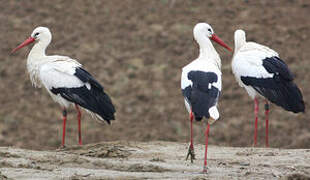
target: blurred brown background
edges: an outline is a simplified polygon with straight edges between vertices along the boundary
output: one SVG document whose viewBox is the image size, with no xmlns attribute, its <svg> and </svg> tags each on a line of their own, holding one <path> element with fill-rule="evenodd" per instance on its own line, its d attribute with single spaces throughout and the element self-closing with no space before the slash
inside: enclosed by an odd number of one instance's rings
<svg viewBox="0 0 310 180">
<path fill-rule="evenodd" d="M 84 112 L 82 119 L 83 144 L 102 141 L 123 140 L 149 141 L 154 140 L 179 141 L 185 142 L 189 140 L 189 121 L 180 88 L 181 68 L 197 57 L 198 52 L 192 40 L 192 29 L 195 24 L 202 21 L 211 24 L 216 33 L 229 45 L 233 48 L 233 32 L 238 28 L 245 29 L 248 39 L 267 45 L 279 52 L 296 77 L 296 82 L 303 92 L 307 112 L 310 93 L 309 87 L 310 77 L 310 0 L 285 0 L 279 1 L 262 0 L 258 1 L 242 0 L 157 0 L 69 1 L 62 0 L 44 1 L 40 0 L 26 1 L 6 1 L 2 0 L 0 4 L 0 37 L 1 41 L 0 52 L 0 93 L 0 146 L 13 146 L 36 149 L 52 149 L 60 145 L 62 132 L 61 107 L 52 101 L 44 89 L 36 89 L 32 87 L 26 69 L 26 60 L 30 47 L 21 50 L 13 55 L 9 55 L 10 51 L 29 36 L 33 29 L 38 26 L 47 26 L 53 34 L 53 40 L 46 53 L 53 54 L 66 55 L 79 60 L 104 86 L 117 108 L 117 120 L 110 126 L 102 126 Z M 221 117 L 211 128 L 210 144 L 230 146 L 251 146 L 253 141 L 254 122 L 253 103 L 244 90 L 238 86 L 231 72 L 231 54 L 216 44 L 215 46 L 222 59 L 223 89 L 219 105 Z M 309 112 L 302 114 L 292 114 L 272 104 L 270 116 L 270 147 L 293 148 L 310 148 L 310 129 Z M 70 108 L 67 126 L 67 145 L 77 145 L 77 124 L 75 108 Z M 261 103 L 259 124 L 259 145 L 264 146 L 264 118 L 263 103 Z M 204 141 L 204 123 L 196 122 L 194 127 L 195 143 Z"/>
</svg>

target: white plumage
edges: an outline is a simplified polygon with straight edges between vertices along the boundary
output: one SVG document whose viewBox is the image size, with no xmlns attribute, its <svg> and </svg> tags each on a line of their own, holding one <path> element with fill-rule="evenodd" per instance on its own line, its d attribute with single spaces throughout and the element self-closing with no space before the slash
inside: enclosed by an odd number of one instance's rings
<svg viewBox="0 0 310 180">
<path fill-rule="evenodd" d="M 198 23 L 194 28 L 193 33 L 196 41 L 199 45 L 200 49 L 199 50 L 199 57 L 193 61 L 189 64 L 182 68 L 181 83 L 181 87 L 184 92 L 185 88 L 193 85 L 192 81 L 188 79 L 189 72 L 193 71 L 197 71 L 215 73 L 217 77 L 217 81 L 207 84 L 210 90 L 212 85 L 217 88 L 219 93 L 220 93 L 222 87 L 221 80 L 221 61 L 219 56 L 212 44 L 209 38 L 215 35 L 213 30 L 211 26 L 205 23 Z M 206 107 L 208 109 L 210 116 L 216 121 L 219 117 L 219 113 L 217 109 L 217 102 L 218 98 L 216 98 L 215 104 L 210 107 Z M 189 113 L 191 112 L 192 108 L 189 102 L 189 98 L 185 96 L 185 105 Z M 212 112 L 209 110 L 212 107 Z"/>
<path fill-rule="evenodd" d="M 264 78 L 272 78 L 273 74 L 268 72 L 263 65 L 263 60 L 267 58 L 274 57 L 279 57 L 278 53 L 271 49 L 267 47 L 254 42 L 246 42 L 245 37 L 245 32 L 241 30 L 237 30 L 235 33 L 235 48 L 232 63 L 232 70 L 234 74 L 236 79 L 240 86 L 245 88 L 251 98 L 252 96 L 253 100 L 258 93 L 250 86 L 246 86 L 241 80 L 241 76 L 249 77 Z"/>
<path fill-rule="evenodd" d="M 220 92 L 222 88 L 222 80 L 221 78 L 222 74 L 220 70 L 221 65 L 216 62 L 220 62 L 220 60 L 217 53 L 212 57 L 209 56 L 207 59 L 203 54 L 199 56 L 199 57 L 189 64 L 183 67 L 182 70 L 181 84 L 181 88 L 184 89 L 189 86 L 193 85 L 192 81 L 188 79 L 188 72 L 193 71 L 212 72 L 216 74 L 218 78 L 217 82 L 215 82 L 208 84 L 209 89 L 211 89 L 211 85 L 212 86 L 216 87 L 219 91 Z M 216 121 L 219 117 L 219 113 L 217 107 L 217 100 L 216 103 L 213 107 L 211 113 L 209 108 L 209 110 L 210 116 L 211 117 Z M 188 102 L 187 97 L 184 98 L 185 101 L 185 105 L 189 113 L 191 112 L 191 106 Z"/>
<path fill-rule="evenodd" d="M 47 56 L 44 52 L 51 41 L 52 36 L 48 28 L 44 27 L 39 27 L 34 30 L 29 38 L 24 42 L 12 51 L 13 52 L 31 43 L 35 43 L 28 56 L 27 61 L 27 67 L 32 84 L 36 87 L 40 87 L 43 85 L 54 100 L 64 108 L 63 115 L 64 122 L 63 139 L 63 146 L 64 144 L 65 129 L 67 109 L 70 104 L 74 104 L 78 112 L 79 132 L 79 142 L 81 145 L 80 122 L 81 113 L 78 106 L 80 106 L 93 115 L 101 120 L 105 120 L 110 124 L 110 120 L 114 120 L 115 109 L 109 96 L 105 93 L 103 88 L 87 71 L 83 69 L 81 64 L 75 60 L 69 57 L 56 55 L 52 56 Z"/>
<path fill-rule="evenodd" d="M 194 38 L 199 45 L 199 57 L 186 66 L 182 68 L 181 83 L 181 87 L 184 98 L 185 105 L 190 115 L 191 129 L 190 138 L 191 138 L 188 152 L 186 160 L 190 155 L 192 163 L 195 158 L 193 143 L 192 123 L 194 118 L 199 121 L 204 117 L 209 119 L 205 136 L 206 136 L 206 141 L 205 156 L 204 167 L 203 171 L 206 172 L 207 170 L 207 153 L 208 137 L 210 124 L 216 121 L 220 117 L 217 107 L 219 96 L 222 88 L 221 69 L 221 62 L 220 58 L 212 44 L 210 39 L 218 43 L 229 50 L 231 50 L 221 39 L 217 37 L 210 25 L 205 23 L 198 23 L 194 28 L 193 32 Z"/>
<path fill-rule="evenodd" d="M 257 97 L 262 95 L 266 100 L 265 108 L 266 122 L 266 146 L 269 146 L 268 141 L 268 121 L 269 105 L 268 101 L 272 102 L 288 111 L 291 111 L 295 113 L 304 112 L 305 106 L 301 92 L 297 86 L 293 81 L 293 76 L 285 62 L 281 60 L 278 53 L 268 47 L 252 42 L 246 42 L 246 36 L 244 30 L 236 30 L 234 35 L 235 47 L 232 63 L 232 70 L 239 85 L 245 88 L 250 97 L 255 101 L 255 123 L 254 144 L 256 146 L 258 114 L 259 105 Z"/>
<path fill-rule="evenodd" d="M 53 94 L 50 90 L 53 88 L 59 88 L 63 87 L 70 88 L 74 88 L 81 87 L 85 85 L 89 89 L 91 88 L 88 82 L 83 82 L 77 77 L 74 74 L 77 67 L 82 67 L 82 65 L 78 63 L 78 62 L 67 57 L 56 56 L 56 57 L 49 58 L 50 60 L 45 62 L 40 66 L 39 71 L 39 76 L 38 78 L 47 90 L 54 100 L 60 104 L 64 107 L 68 107 L 73 102 L 70 102 L 65 99 L 58 94 L 58 95 Z"/>
</svg>

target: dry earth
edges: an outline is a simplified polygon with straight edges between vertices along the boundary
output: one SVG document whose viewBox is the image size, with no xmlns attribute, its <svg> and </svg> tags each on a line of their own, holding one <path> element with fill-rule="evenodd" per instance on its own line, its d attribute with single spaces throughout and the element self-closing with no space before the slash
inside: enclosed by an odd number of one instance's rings
<svg viewBox="0 0 310 180">
<path fill-rule="evenodd" d="M 157 141 L 148 143 L 144 142 L 126 142 L 118 141 L 112 142 L 94 144 L 83 146 L 68 147 L 60 150 L 42 151 L 37 151 L 5 147 L 0 148 L 0 171 L 3 179 L 193 179 L 197 180 L 208 179 L 291 179 L 299 180 L 310 179 L 310 150 L 302 149 L 286 150 L 288 149 L 262 148 L 240 148 L 209 146 L 208 174 L 201 174 L 203 159 L 204 145 L 196 145 L 196 153 L 197 159 L 193 164 L 185 161 L 185 155 L 187 151 L 187 144 L 181 143 Z"/>
<path fill-rule="evenodd" d="M 58 104 L 54 103 L 44 89 L 36 89 L 32 87 L 26 71 L 26 59 L 30 46 L 9 57 L 9 52 L 26 38 L 36 26 L 48 26 L 53 34 L 53 40 L 47 51 L 48 54 L 59 54 L 78 59 L 84 66 L 103 85 L 115 104 L 117 111 L 116 119 L 111 126 L 101 126 L 84 113 L 82 120 L 83 144 L 105 141 L 125 140 L 144 141 L 160 140 L 186 142 L 188 135 L 189 122 L 180 88 L 181 68 L 197 57 L 197 50 L 192 39 L 192 28 L 198 22 L 204 21 L 210 23 L 218 35 L 229 45 L 233 47 L 233 33 L 238 27 L 246 30 L 248 39 L 267 45 L 278 51 L 293 72 L 304 95 L 307 110 L 310 98 L 310 50 L 310 0 L 304 0 L 183 0 L 101 0 L 93 1 L 77 0 L 73 2 L 65 0 L 34 0 L 30 1 L 0 0 L 0 37 L 1 41 L 0 52 L 0 146 L 11 146 L 41 150 L 57 148 L 61 142 L 61 109 Z M 253 103 L 244 90 L 238 86 L 231 72 L 231 54 L 215 44 L 222 60 L 223 89 L 219 104 L 221 119 L 212 126 L 210 144 L 226 146 L 251 146 L 253 137 Z M 290 148 L 310 148 L 310 111 L 295 115 L 272 104 L 270 115 L 270 143 L 271 147 Z M 73 145 L 77 144 L 77 135 L 76 114 L 73 107 L 69 111 L 67 130 L 67 143 Z M 260 110 L 259 129 L 259 145 L 264 144 L 264 113 Z M 203 142 L 203 126 L 199 123 L 195 123 L 194 128 L 195 142 Z M 263 103 L 259 108 L 263 111 Z"/>
</svg>

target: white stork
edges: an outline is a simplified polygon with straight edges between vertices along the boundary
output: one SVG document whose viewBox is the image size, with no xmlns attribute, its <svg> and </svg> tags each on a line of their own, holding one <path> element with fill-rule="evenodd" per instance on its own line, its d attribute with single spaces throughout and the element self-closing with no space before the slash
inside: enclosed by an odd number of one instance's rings
<svg viewBox="0 0 310 180">
<path fill-rule="evenodd" d="M 63 107 L 63 125 L 62 148 L 65 144 L 65 133 L 67 116 L 67 112 L 66 110 L 70 104 L 74 104 L 78 113 L 78 132 L 79 144 L 82 145 L 81 134 L 81 124 L 80 120 L 81 116 L 80 106 L 96 117 L 101 121 L 106 120 L 110 125 L 110 120 L 114 120 L 115 109 L 109 96 L 104 91 L 103 86 L 96 81 L 93 76 L 83 69 L 81 64 L 67 56 L 61 56 L 57 55 L 49 56 L 45 55 L 45 51 L 52 39 L 51 31 L 45 27 L 36 27 L 30 37 L 12 51 L 12 53 L 29 44 L 34 43 L 34 45 L 29 54 L 27 60 L 27 67 L 32 83 L 35 87 L 39 87 L 44 86 L 53 99 Z"/>
<path fill-rule="evenodd" d="M 214 32 L 212 28 L 209 24 L 205 23 L 198 23 L 193 30 L 194 39 L 195 39 L 199 46 L 199 57 L 193 61 L 182 69 L 181 86 L 185 102 L 185 105 L 190 115 L 190 144 L 186 160 L 190 154 L 192 163 L 195 158 L 193 143 L 193 139 L 192 124 L 194 116 L 199 122 L 203 117 L 208 118 L 214 119 L 208 122 L 205 134 L 206 139 L 205 150 L 205 155 L 203 172 L 207 172 L 207 153 L 208 139 L 210 124 L 219 118 L 219 113 L 217 108 L 217 104 L 221 89 L 222 86 L 221 81 L 221 61 L 219 56 L 212 44 L 210 39 L 216 42 L 231 51 L 231 50 Z"/>
<path fill-rule="evenodd" d="M 296 113 L 305 111 L 305 106 L 301 92 L 293 81 L 293 76 L 288 67 L 283 60 L 281 60 L 277 52 L 265 46 L 252 42 L 246 42 L 246 36 L 244 30 L 236 30 L 234 36 L 235 46 L 232 64 L 232 70 L 239 85 L 245 88 L 250 97 L 254 99 L 255 105 L 254 109 L 255 115 L 254 147 L 257 142 L 257 126 L 258 116 L 257 118 L 259 104 L 257 98 L 259 95 L 265 97 L 265 112 L 266 132 L 265 141 L 267 147 L 269 146 L 268 139 L 268 127 L 269 121 L 268 117 L 269 109 L 269 101 L 289 111 Z"/>
</svg>

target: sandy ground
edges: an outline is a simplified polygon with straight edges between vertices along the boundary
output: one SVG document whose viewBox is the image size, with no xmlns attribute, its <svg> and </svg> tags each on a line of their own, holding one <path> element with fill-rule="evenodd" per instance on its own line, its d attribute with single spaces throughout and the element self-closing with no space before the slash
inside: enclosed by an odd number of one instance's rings
<svg viewBox="0 0 310 180">
<path fill-rule="evenodd" d="M 209 148 L 209 166 L 208 174 L 201 174 L 202 169 L 204 145 L 196 145 L 196 160 L 192 165 L 189 161 L 185 161 L 185 157 L 187 150 L 187 143 L 166 142 L 158 141 L 146 143 L 136 142 L 112 142 L 95 144 L 84 146 L 79 146 L 69 147 L 52 151 L 36 151 L 6 147 L 0 148 L 0 170 L 2 179 L 106 179 L 212 179 L 310 179 L 310 150 L 300 149 L 289 150 L 285 149 L 263 148 L 238 148 L 211 146 Z"/>
</svg>

